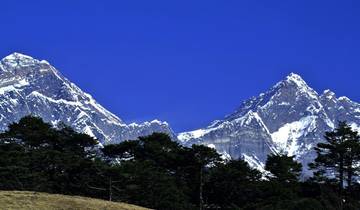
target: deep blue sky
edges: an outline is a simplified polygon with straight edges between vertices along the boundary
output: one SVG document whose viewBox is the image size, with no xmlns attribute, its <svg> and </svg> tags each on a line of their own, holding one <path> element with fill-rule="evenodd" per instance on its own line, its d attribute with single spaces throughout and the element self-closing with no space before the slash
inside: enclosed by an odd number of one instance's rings
<svg viewBox="0 0 360 210">
<path fill-rule="evenodd" d="M 0 0 L 0 58 L 16 51 L 49 61 L 67 77 L 87 92 L 93 95 L 101 104 L 127 122 L 149 120 L 156 118 L 168 121 L 176 131 L 189 130 L 205 126 L 211 121 L 230 113 L 239 105 L 241 101 L 266 90 L 291 72 L 299 73 L 318 93 L 329 87 L 339 95 L 346 95 L 356 101 L 360 101 L 359 83 L 360 69 L 360 1 L 309 0 L 305 1 L 246 0 L 242 1 L 193 1 L 106 0 L 100 1 L 82 0 L 40 1 Z"/>
</svg>

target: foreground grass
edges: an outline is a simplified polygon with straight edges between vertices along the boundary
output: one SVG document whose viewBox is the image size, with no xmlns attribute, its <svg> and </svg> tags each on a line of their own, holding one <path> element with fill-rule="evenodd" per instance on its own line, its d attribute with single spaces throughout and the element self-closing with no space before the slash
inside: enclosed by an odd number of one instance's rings
<svg viewBox="0 0 360 210">
<path fill-rule="evenodd" d="M 102 200 L 83 197 L 75 196 L 70 196 L 54 194 L 40 193 L 36 192 L 18 191 L 0 191 L 0 209 L 13 210 L 83 210 L 81 209 L 90 210 L 143 210 L 147 209 L 129 204 L 112 202 Z"/>
</svg>

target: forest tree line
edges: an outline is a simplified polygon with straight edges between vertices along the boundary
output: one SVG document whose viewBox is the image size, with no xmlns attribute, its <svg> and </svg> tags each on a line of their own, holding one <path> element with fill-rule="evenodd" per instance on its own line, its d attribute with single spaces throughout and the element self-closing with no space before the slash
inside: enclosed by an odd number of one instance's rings
<svg viewBox="0 0 360 210">
<path fill-rule="evenodd" d="M 155 209 L 267 209 L 360 209 L 360 187 L 359 183 L 360 161 L 360 146 L 358 133 L 344 122 L 339 122 L 338 128 L 324 134 L 325 140 L 314 148 L 318 157 L 308 166 L 303 166 L 291 157 L 284 154 L 269 154 L 265 167 L 268 173 L 264 173 L 252 168 L 243 160 L 224 160 L 214 149 L 201 145 L 185 147 L 174 141 L 166 134 L 156 133 L 133 140 L 100 147 L 97 140 L 85 134 L 79 133 L 62 123 L 55 128 L 38 117 L 26 116 L 16 123 L 10 124 L 8 130 L 0 135 L 0 190 L 23 190 L 85 196 L 135 204 Z M 310 167 L 314 172 L 314 176 L 300 181 L 302 167 Z"/>
</svg>

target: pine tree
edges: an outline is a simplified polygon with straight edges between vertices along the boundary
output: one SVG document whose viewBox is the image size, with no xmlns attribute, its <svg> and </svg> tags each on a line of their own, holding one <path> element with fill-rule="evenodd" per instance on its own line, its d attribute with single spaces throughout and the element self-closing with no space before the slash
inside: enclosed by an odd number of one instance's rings
<svg viewBox="0 0 360 210">
<path fill-rule="evenodd" d="M 271 172 L 271 174 L 268 178 L 284 183 L 294 182 L 298 181 L 298 179 L 300 175 L 302 170 L 302 166 L 301 163 L 294 161 L 294 157 L 292 156 L 288 156 L 284 154 L 269 154 L 266 162 L 265 169 L 270 172 Z"/>
<path fill-rule="evenodd" d="M 231 160 L 226 163 L 219 164 L 215 167 L 210 170 L 209 178 L 206 183 L 205 188 L 205 197 L 209 204 L 219 208 L 226 209 L 235 209 L 242 208 L 257 200 L 258 198 L 258 192 L 256 188 L 256 183 L 261 180 L 261 173 L 257 170 L 250 167 L 248 163 L 241 159 L 237 160 Z"/>
<path fill-rule="evenodd" d="M 92 148 L 97 144 L 96 140 L 85 134 L 81 134 L 66 126 L 62 126 L 58 128 L 54 128 L 49 124 L 44 122 L 41 118 L 29 116 L 26 116 L 16 123 L 11 124 L 8 130 L 0 135 L 0 159 L 7 160 L 14 160 L 14 162 L 8 161 L 4 161 L 0 167 L 0 179 L 4 180 L 6 175 L 12 174 L 12 178 L 14 181 L 12 185 L 14 189 L 32 190 L 58 193 L 73 194 L 80 194 L 85 192 L 87 188 L 86 184 L 91 178 L 93 161 L 94 151 Z M 5 157 L 13 157 L 10 159 Z"/>
<path fill-rule="evenodd" d="M 191 209 L 194 205 L 189 201 L 192 194 L 189 186 L 197 172 L 194 167 L 197 163 L 193 157 L 194 155 L 191 148 L 186 148 L 171 139 L 167 134 L 159 133 L 154 133 L 148 136 L 140 137 L 136 140 L 125 141 L 118 144 L 106 145 L 102 150 L 104 154 L 109 160 L 110 165 L 119 172 L 112 174 L 114 180 L 121 180 L 115 187 L 114 196 L 120 196 L 122 199 L 132 203 L 156 209 Z M 125 188 L 123 193 L 118 191 Z"/>
<path fill-rule="evenodd" d="M 338 183 L 338 190 L 341 195 L 343 190 L 345 179 L 347 184 L 348 188 L 351 188 L 353 181 L 353 177 L 358 173 L 359 169 L 358 164 L 360 160 L 360 147 L 359 136 L 357 132 L 352 130 L 352 128 L 345 122 L 339 122 L 338 126 L 335 130 L 330 132 L 326 132 L 325 137 L 326 143 L 320 143 L 314 148 L 317 153 L 317 157 L 314 162 L 315 163 L 309 164 L 310 168 L 315 169 L 315 173 L 317 176 L 324 177 L 335 175 L 335 178 Z M 323 178 L 324 181 L 328 178 Z"/>
<path fill-rule="evenodd" d="M 216 151 L 216 150 L 203 145 L 192 145 L 191 151 L 195 165 L 195 168 L 198 168 L 198 177 L 199 185 L 198 183 L 199 189 L 199 209 L 202 210 L 204 207 L 204 197 L 203 199 L 204 194 L 203 190 L 204 186 L 205 175 L 204 171 L 206 166 L 216 165 L 221 159 L 220 160 L 220 156 Z"/>
</svg>

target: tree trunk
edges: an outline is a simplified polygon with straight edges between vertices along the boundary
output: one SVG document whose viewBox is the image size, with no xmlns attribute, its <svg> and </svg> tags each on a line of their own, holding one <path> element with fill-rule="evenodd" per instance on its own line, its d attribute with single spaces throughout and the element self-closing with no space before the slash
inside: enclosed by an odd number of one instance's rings
<svg viewBox="0 0 360 210">
<path fill-rule="evenodd" d="M 201 165 L 200 169 L 200 173 L 199 176 L 200 174 L 199 180 L 200 178 L 199 193 L 199 209 L 202 210 L 203 210 L 203 168 Z"/>
<path fill-rule="evenodd" d="M 342 155 L 340 156 L 339 173 L 339 189 L 340 205 L 340 210 L 344 209 L 343 208 L 343 195 L 342 197 L 343 192 L 343 188 L 344 174 L 344 167 Z"/>
<path fill-rule="evenodd" d="M 353 171 L 352 173 L 352 168 L 351 168 L 348 170 L 347 179 L 347 183 L 349 192 L 351 189 L 352 181 Z M 352 166 L 348 166 L 350 167 Z"/>
<path fill-rule="evenodd" d="M 344 168 L 343 159 L 343 155 L 340 155 L 339 171 L 339 194 L 342 195 L 343 186 L 344 176 Z"/>
<path fill-rule="evenodd" d="M 112 179 L 110 176 L 109 183 L 109 201 L 112 201 Z"/>
</svg>

